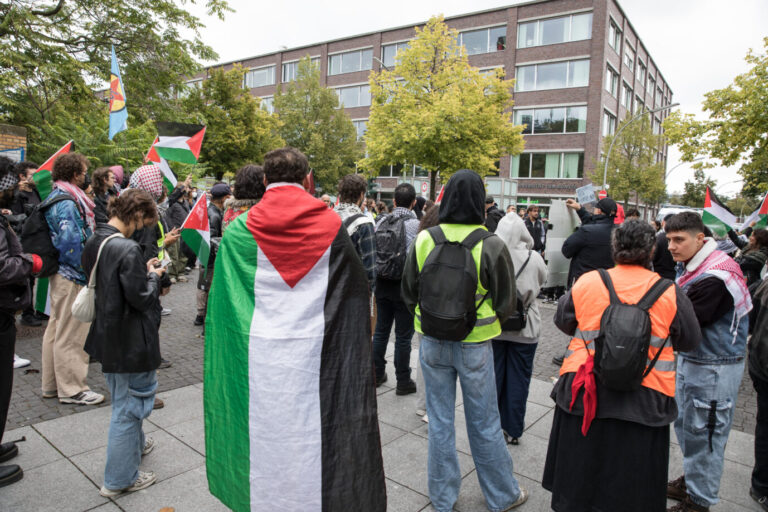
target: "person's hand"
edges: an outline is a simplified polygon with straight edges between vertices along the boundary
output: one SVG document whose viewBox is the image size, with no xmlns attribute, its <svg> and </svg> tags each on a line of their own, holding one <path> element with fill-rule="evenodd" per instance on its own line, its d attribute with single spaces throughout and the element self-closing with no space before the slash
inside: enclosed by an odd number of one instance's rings
<svg viewBox="0 0 768 512">
<path fill-rule="evenodd" d="M 751 222 L 749 226 L 750 227 L 754 228 L 754 227 L 757 223 L 759 221 L 755 220 Z"/>
<path fill-rule="evenodd" d="M 32 191 L 33 189 L 32 185 L 29 182 L 25 181 L 19 181 L 18 186 L 19 190 L 23 191 L 28 192 Z"/>
<path fill-rule="evenodd" d="M 148 272 L 152 272 L 156 268 L 160 267 L 160 260 L 157 258 L 152 258 L 146 263 L 147 269 Z"/>
<path fill-rule="evenodd" d="M 575 210 L 579 210 L 582 206 L 575 200 L 570 198 L 566 200 L 566 205 L 567 207 Z"/>
<path fill-rule="evenodd" d="M 0 214 L 3 215 L 9 216 L 12 215 L 12 211 L 8 209 L 0 209 Z"/>
<path fill-rule="evenodd" d="M 164 242 L 164 246 L 168 247 L 176 243 L 180 236 L 180 228 L 175 228 L 166 234 Z"/>
</svg>

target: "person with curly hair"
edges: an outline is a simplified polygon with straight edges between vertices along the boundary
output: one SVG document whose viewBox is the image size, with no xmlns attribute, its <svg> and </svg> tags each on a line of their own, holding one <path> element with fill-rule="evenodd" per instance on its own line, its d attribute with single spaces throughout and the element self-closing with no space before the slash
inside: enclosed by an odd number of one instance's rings
<svg viewBox="0 0 768 512">
<path fill-rule="evenodd" d="M 222 221 L 222 231 L 226 230 L 227 226 L 239 216 L 258 203 L 264 194 L 266 187 L 264 184 L 264 174 L 263 167 L 255 164 L 247 164 L 237 171 L 235 178 L 233 197 L 226 200 L 224 206 L 225 210 Z"/>
</svg>

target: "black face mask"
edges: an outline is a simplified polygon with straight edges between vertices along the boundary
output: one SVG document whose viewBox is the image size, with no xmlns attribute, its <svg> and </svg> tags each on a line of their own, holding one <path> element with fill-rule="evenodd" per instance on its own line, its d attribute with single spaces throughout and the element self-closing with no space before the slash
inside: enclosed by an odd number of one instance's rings
<svg viewBox="0 0 768 512">
<path fill-rule="evenodd" d="M 84 191 L 86 191 L 91 184 L 91 179 L 88 173 L 87 174 L 86 172 L 85 177 L 83 184 L 79 187 Z"/>
</svg>

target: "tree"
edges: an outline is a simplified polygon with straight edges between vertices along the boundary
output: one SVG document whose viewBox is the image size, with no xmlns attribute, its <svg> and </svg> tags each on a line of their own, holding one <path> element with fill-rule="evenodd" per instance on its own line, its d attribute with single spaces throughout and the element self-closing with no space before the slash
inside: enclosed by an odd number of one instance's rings
<svg viewBox="0 0 768 512">
<path fill-rule="evenodd" d="M 410 163 L 416 163 L 430 172 L 430 197 L 435 198 L 437 172 L 444 181 L 461 168 L 468 168 L 485 175 L 496 170 L 495 164 L 503 154 L 517 155 L 523 150 L 522 126 L 514 126 L 510 120 L 512 103 L 511 96 L 512 80 L 504 81 L 500 69 L 491 75 L 482 73 L 469 65 L 465 49 L 457 44 L 457 31 L 448 28 L 441 17 L 432 17 L 423 29 L 416 28 L 416 37 L 410 41 L 407 48 L 399 51 L 394 69 L 371 73 L 370 80 L 372 103 L 365 137 L 367 156 L 359 161 L 360 166 L 375 175 L 383 166 Z"/>
<path fill-rule="evenodd" d="M 704 206 L 706 191 L 708 187 L 714 190 L 717 185 L 716 181 L 707 177 L 702 169 L 696 169 L 694 172 L 694 181 L 687 181 L 684 185 L 684 190 L 680 200 L 681 205 L 700 208 Z"/>
<path fill-rule="evenodd" d="M 352 122 L 343 109 L 339 109 L 339 102 L 337 93 L 320 85 L 320 71 L 307 56 L 299 62 L 295 81 L 289 83 L 284 90 L 279 86 L 274 98 L 274 105 L 281 123 L 279 134 L 289 146 L 295 147 L 305 153 L 314 172 L 314 178 L 326 191 L 335 190 L 339 179 L 344 175 L 356 172 L 355 163 L 362 155 L 362 145 L 357 139 L 357 132 Z"/>
<path fill-rule="evenodd" d="M 727 87 L 706 93 L 702 106 L 703 110 L 709 113 L 709 120 L 696 120 L 692 114 L 674 113 L 665 120 L 664 127 L 670 143 L 678 145 L 684 161 L 691 161 L 698 157 L 704 157 L 717 161 L 723 166 L 730 166 L 741 162 L 740 173 L 745 180 L 743 192 L 749 195 L 758 195 L 768 191 L 768 144 L 765 139 L 768 132 L 768 94 L 768 37 L 763 40 L 766 52 L 758 55 L 750 49 L 745 59 L 752 67 L 748 72 L 736 76 L 732 84 Z M 704 163 L 699 162 L 695 164 L 698 169 L 715 166 L 713 162 Z"/>
<path fill-rule="evenodd" d="M 188 111 L 194 113 L 191 117 L 191 121 L 206 125 L 206 135 L 201 151 L 200 161 L 209 167 L 217 179 L 221 179 L 225 172 L 233 172 L 246 163 L 261 162 L 268 151 L 285 145 L 279 134 L 280 122 L 276 116 L 260 108 L 260 100 L 253 97 L 243 83 L 244 70 L 238 65 L 230 70 L 212 69 L 209 78 L 204 81 L 200 89 L 193 91 L 183 102 Z"/>
<path fill-rule="evenodd" d="M 629 124 L 632 118 L 628 115 L 622 122 L 619 128 L 626 125 L 619 135 L 619 138 L 612 148 L 609 161 L 607 180 L 610 190 L 610 195 L 615 199 L 626 203 L 633 198 L 638 205 L 641 199 L 647 205 L 658 205 L 666 196 L 666 189 L 664 177 L 664 162 L 657 162 L 658 151 L 663 144 L 663 136 L 654 134 L 648 117 L 644 116 Z M 595 183 L 602 183 L 605 161 L 603 157 L 591 175 L 591 180 Z M 607 154 L 614 136 L 606 136 L 603 140 L 603 155 Z"/>
</svg>

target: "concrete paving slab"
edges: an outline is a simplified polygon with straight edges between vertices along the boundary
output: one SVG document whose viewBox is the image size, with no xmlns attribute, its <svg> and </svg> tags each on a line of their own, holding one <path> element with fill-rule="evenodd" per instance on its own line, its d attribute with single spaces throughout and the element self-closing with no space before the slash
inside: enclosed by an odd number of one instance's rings
<svg viewBox="0 0 768 512">
<path fill-rule="evenodd" d="M 183 443 L 190 447 L 203 456 L 205 456 L 205 427 L 203 418 L 195 418 L 184 422 L 173 425 L 165 429 L 169 433 Z"/>
<path fill-rule="evenodd" d="M 0 511 L 16 512 L 21 511 L 50 512 L 62 512 L 64 505 L 66 510 L 77 511 L 83 511 L 91 509 L 109 501 L 98 494 L 98 488 L 70 462 L 66 459 L 62 459 L 25 472 L 24 479 L 0 490 Z"/>
<path fill-rule="evenodd" d="M 165 401 L 165 407 L 154 411 L 149 420 L 160 428 L 164 428 L 193 419 L 204 417 L 203 402 L 203 394 L 201 389 L 194 386 L 188 386 L 170 391 L 161 393 L 156 396 Z"/>
<path fill-rule="evenodd" d="M 111 413 L 111 407 L 105 407 L 63 417 L 37 424 L 34 427 L 47 441 L 68 457 L 89 451 L 99 447 L 106 446 Z M 158 428 L 145 420 L 144 425 L 145 433 L 153 431 Z"/>
<path fill-rule="evenodd" d="M 92 509 L 85 512 L 122 512 L 121 509 L 111 502 L 105 504 Z"/>
<path fill-rule="evenodd" d="M 521 438 L 519 445 L 507 445 L 509 451 L 513 460 L 513 470 L 517 473 L 530 479 L 537 482 L 541 482 L 548 445 L 548 441 L 534 436 L 526 436 Z"/>
<path fill-rule="evenodd" d="M 554 414 L 554 408 L 553 408 L 531 425 L 526 427 L 525 436 L 533 435 L 542 439 L 549 440 Z"/>
<path fill-rule="evenodd" d="M 554 406 L 554 402 L 550 397 L 553 387 L 552 381 L 546 381 L 532 377 L 531 381 L 527 401 L 548 407 Z"/>
<path fill-rule="evenodd" d="M 388 444 L 398 438 L 406 434 L 407 432 L 403 430 L 393 426 L 387 424 L 380 421 L 379 424 L 381 445 L 382 447 Z"/>
<path fill-rule="evenodd" d="M 230 511 L 219 500 L 210 494 L 204 466 L 197 468 L 156 484 L 144 490 L 119 497 L 116 502 L 125 512 L 140 512 L 155 511 L 165 507 L 173 507 L 176 512 L 189 512 L 193 511 L 208 512 L 225 512 Z"/>
<path fill-rule="evenodd" d="M 754 466 L 755 461 L 754 454 L 754 436 L 740 431 L 731 430 L 726 447 L 725 454 L 725 458 L 730 461 L 748 466 L 751 470 Z"/>
<path fill-rule="evenodd" d="M 389 479 L 386 479 L 387 505 L 387 512 L 417 512 L 421 510 L 429 504 L 429 498 Z"/>
<path fill-rule="evenodd" d="M 57 450 L 34 429 L 28 426 L 5 432 L 3 438 L 4 442 L 15 441 L 25 436 L 26 441 L 17 444 L 19 451 L 19 455 L 10 462 L 19 465 L 25 473 L 30 470 L 43 465 L 62 459 L 63 455 Z"/>
<path fill-rule="evenodd" d="M 528 401 L 526 405 L 526 410 L 524 420 L 524 430 L 530 427 L 554 408 L 551 406 L 545 406 L 535 403 Z"/>
<path fill-rule="evenodd" d="M 416 394 L 400 396 L 396 395 L 394 391 L 392 390 L 377 396 L 378 406 L 378 416 L 380 421 L 404 430 L 410 432 L 420 427 L 424 424 L 419 417 L 415 414 L 416 406 Z"/>
<path fill-rule="evenodd" d="M 204 465 L 205 461 L 204 457 L 180 441 L 164 431 L 157 431 L 151 434 L 157 443 L 156 448 L 149 454 L 143 457 L 139 468 L 144 471 L 154 471 L 159 482 Z M 92 451 L 72 457 L 71 461 L 99 487 L 104 484 L 104 471 L 106 459 L 106 447 L 101 447 Z"/>
<path fill-rule="evenodd" d="M 457 512 L 475 512 L 487 510 L 486 502 L 475 470 L 463 478 L 459 497 L 454 508 Z M 551 494 L 540 486 L 540 484 L 518 474 L 514 474 L 518 480 L 518 484 L 529 492 L 529 498 L 527 502 L 516 510 L 525 511 L 546 511 L 550 510 Z"/>
<path fill-rule="evenodd" d="M 390 443 L 383 448 L 385 476 L 392 481 L 424 495 L 428 495 L 427 476 L 427 464 L 428 442 L 425 438 L 409 433 Z M 471 457 L 458 451 L 459 466 L 462 476 L 468 474 L 474 467 Z"/>
</svg>

